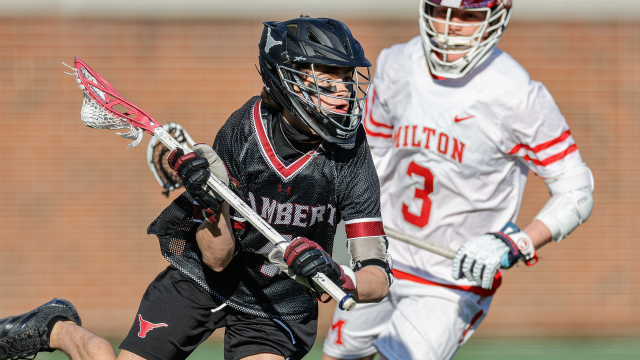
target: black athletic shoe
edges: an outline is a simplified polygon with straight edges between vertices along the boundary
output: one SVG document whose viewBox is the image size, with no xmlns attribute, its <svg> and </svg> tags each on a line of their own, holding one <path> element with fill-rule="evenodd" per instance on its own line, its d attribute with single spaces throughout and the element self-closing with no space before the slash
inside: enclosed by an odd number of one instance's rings
<svg viewBox="0 0 640 360">
<path fill-rule="evenodd" d="M 81 320 L 74 306 L 67 300 L 55 298 L 51 301 L 29 312 L 20 315 L 7 317 L 0 320 L 0 360 L 15 359 L 33 359 L 39 351 L 45 351 L 51 352 L 55 350 L 49 347 L 50 332 L 56 322 L 61 320 L 65 321 L 70 320 L 81 326 Z"/>
</svg>

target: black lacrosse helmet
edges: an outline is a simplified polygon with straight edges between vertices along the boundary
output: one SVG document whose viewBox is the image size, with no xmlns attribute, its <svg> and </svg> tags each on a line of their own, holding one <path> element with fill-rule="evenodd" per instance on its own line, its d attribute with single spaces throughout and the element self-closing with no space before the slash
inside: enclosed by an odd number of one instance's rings
<svg viewBox="0 0 640 360">
<path fill-rule="evenodd" d="M 364 51 L 358 41 L 354 39 L 348 27 L 343 23 L 334 19 L 302 17 L 282 22 L 266 22 L 259 46 L 260 53 L 259 58 L 261 76 L 268 92 L 274 100 L 326 140 L 333 143 L 349 143 L 355 140 L 356 131 L 363 118 L 364 104 L 370 84 L 370 70 L 371 64 L 365 57 Z M 322 80 L 323 83 L 343 83 L 350 91 L 349 97 L 339 97 L 350 104 L 346 113 L 335 112 L 322 106 L 320 97 L 314 102 L 310 95 L 320 94 L 324 96 L 337 98 L 325 87 L 319 86 L 314 65 L 345 67 L 353 69 L 351 79 L 344 79 L 340 81 Z M 304 86 L 304 78 L 311 78 L 315 84 Z M 366 67 L 366 76 L 357 69 Z M 300 92 L 293 91 L 296 85 Z"/>
</svg>

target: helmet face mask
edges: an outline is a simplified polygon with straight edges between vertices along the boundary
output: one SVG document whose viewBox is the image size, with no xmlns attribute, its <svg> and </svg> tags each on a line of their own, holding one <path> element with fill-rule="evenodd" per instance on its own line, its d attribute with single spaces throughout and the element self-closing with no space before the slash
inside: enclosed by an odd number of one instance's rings
<svg viewBox="0 0 640 360">
<path fill-rule="evenodd" d="M 508 23 L 511 12 L 511 0 L 420 0 L 420 31 L 424 49 L 428 64 L 433 75 L 453 79 L 462 78 L 489 57 L 500 39 Z M 478 12 L 479 21 L 452 21 L 452 12 L 456 9 L 466 12 Z M 474 34 L 462 35 L 449 33 L 452 26 L 464 28 L 469 27 L 476 27 Z M 441 14 L 444 10 L 445 17 L 435 17 L 434 12 L 437 8 Z"/>
<path fill-rule="evenodd" d="M 363 113 L 363 104 L 366 99 L 370 82 L 369 68 L 366 68 L 367 75 L 362 74 L 361 70 L 347 68 L 348 78 L 340 80 L 321 78 L 315 64 L 310 64 L 310 68 L 302 70 L 299 66 L 290 67 L 282 66 L 278 67 L 287 95 L 292 103 L 303 117 L 302 121 L 319 134 L 326 133 L 330 136 L 340 139 L 351 139 L 355 133 L 362 119 Z M 341 110 L 331 107 L 327 102 L 346 102 Z M 340 96 L 335 94 L 347 92 L 346 96 Z M 331 142 L 347 142 L 334 140 Z M 338 90 L 339 87 L 346 90 Z"/>
<path fill-rule="evenodd" d="M 364 101 L 366 100 L 370 83 L 370 63 L 365 57 L 361 46 L 353 37 L 345 24 L 331 19 L 300 18 L 282 22 L 267 22 L 259 45 L 260 53 L 260 73 L 270 96 L 286 110 L 326 140 L 335 143 L 349 143 L 354 141 L 356 132 L 363 118 Z"/>
</svg>

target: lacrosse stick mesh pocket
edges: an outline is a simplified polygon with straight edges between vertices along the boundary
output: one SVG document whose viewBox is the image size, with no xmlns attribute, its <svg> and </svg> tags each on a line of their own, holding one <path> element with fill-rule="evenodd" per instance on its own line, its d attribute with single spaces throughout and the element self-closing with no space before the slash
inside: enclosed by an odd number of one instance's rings
<svg viewBox="0 0 640 360">
<path fill-rule="evenodd" d="M 81 111 L 81 117 L 82 121 L 86 126 L 97 129 L 108 129 L 112 130 L 127 129 L 131 130 L 127 134 L 132 139 L 136 139 L 140 130 L 131 125 L 126 123 L 126 121 L 115 116 L 106 110 L 93 99 L 85 93 L 83 99 L 83 103 Z"/>
<path fill-rule="evenodd" d="M 81 114 L 81 118 L 84 124 L 91 128 L 102 129 L 123 129 L 131 127 L 126 121 L 115 116 L 107 111 L 102 107 L 87 93 L 89 89 L 87 89 L 82 85 L 79 86 L 84 89 L 84 96 Z M 88 85 L 96 96 L 100 97 L 103 103 L 106 103 L 106 94 L 101 90 L 92 85 Z M 85 69 L 81 67 L 82 76 L 86 79 L 94 83 L 98 81 Z M 77 71 L 75 76 L 78 76 Z"/>
<path fill-rule="evenodd" d="M 129 124 L 107 111 L 88 95 L 85 92 L 81 112 L 81 120 L 86 126 L 97 129 L 108 129 L 113 130 L 124 129 L 128 129 L 129 131 L 125 133 L 116 133 L 126 139 L 135 141 L 128 147 L 130 148 L 138 145 L 142 141 L 143 132 L 139 129 Z"/>
<path fill-rule="evenodd" d="M 81 112 L 81 118 L 84 124 L 91 128 L 102 129 L 111 129 L 113 130 L 130 128 L 132 126 L 116 117 L 101 107 L 98 103 L 85 93 L 84 96 Z"/>
</svg>

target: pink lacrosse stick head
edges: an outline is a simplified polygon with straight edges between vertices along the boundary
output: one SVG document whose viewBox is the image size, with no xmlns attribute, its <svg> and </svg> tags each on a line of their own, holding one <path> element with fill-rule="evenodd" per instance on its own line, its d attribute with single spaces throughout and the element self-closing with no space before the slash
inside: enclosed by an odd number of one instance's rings
<svg viewBox="0 0 640 360">
<path fill-rule="evenodd" d="M 85 93 L 102 107 L 106 111 L 115 117 L 122 121 L 144 130 L 153 136 L 156 127 L 162 127 L 155 119 L 137 106 L 121 97 L 115 89 L 104 79 L 77 56 L 74 59 L 74 66 L 77 73 L 77 77 L 82 85 Z M 117 104 L 127 109 L 123 112 L 119 111 L 114 108 Z"/>
</svg>

